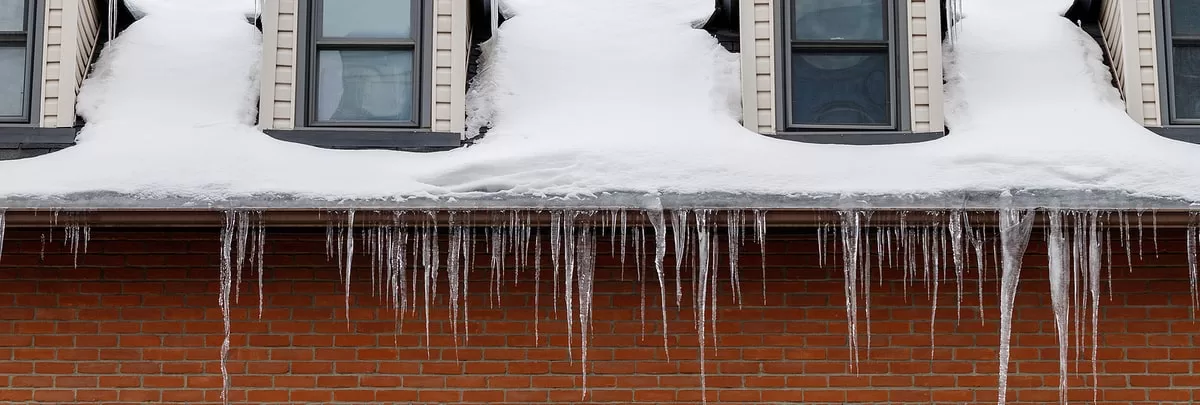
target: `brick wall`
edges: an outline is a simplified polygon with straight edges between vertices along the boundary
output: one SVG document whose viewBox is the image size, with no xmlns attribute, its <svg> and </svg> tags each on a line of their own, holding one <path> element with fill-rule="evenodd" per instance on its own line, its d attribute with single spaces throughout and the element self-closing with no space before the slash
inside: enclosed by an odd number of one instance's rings
<svg viewBox="0 0 1200 405">
<path fill-rule="evenodd" d="M 245 283 L 232 314 L 231 401 L 237 403 L 699 403 L 701 394 L 690 296 L 678 312 L 669 296 L 670 361 L 663 349 L 656 282 L 647 286 L 648 320 L 640 320 L 640 288 L 629 263 L 623 276 L 618 260 L 602 254 L 598 264 L 588 400 L 581 400 L 581 363 L 569 358 L 562 309 L 556 318 L 549 283 L 541 286 L 539 340 L 535 340 L 532 275 L 526 272 L 518 284 L 505 283 L 499 306 L 489 307 L 488 271 L 473 273 L 469 341 L 451 335 L 444 286 L 431 314 L 431 336 L 426 340 L 424 313 L 407 314 L 398 328 L 392 311 L 371 295 L 366 259 L 358 259 L 348 322 L 337 267 L 326 261 L 324 230 L 292 231 L 269 229 L 266 258 L 265 310 L 259 321 L 255 284 Z M 154 231 L 96 229 L 77 269 L 57 233 L 41 258 L 43 231 L 9 230 L 0 264 L 0 403 L 220 403 L 219 349 L 222 339 L 222 318 L 217 303 L 218 232 L 214 229 Z M 984 314 L 978 314 L 974 272 L 967 275 L 961 321 L 955 319 L 953 280 L 943 281 L 932 349 L 930 327 L 931 303 L 920 284 L 906 296 L 900 273 L 891 269 L 872 293 L 870 351 L 863 332 L 860 371 L 850 371 L 841 268 L 816 268 L 816 246 L 812 233 L 770 230 L 767 294 L 762 296 L 757 245 L 747 244 L 742 258 L 745 299 L 742 309 L 728 299 L 729 284 L 723 275 L 716 349 L 709 342 L 707 392 L 709 403 L 995 403 L 997 379 L 998 314 L 995 281 L 985 282 Z M 1101 300 L 1098 400 L 1113 404 L 1189 403 L 1200 399 L 1200 325 L 1193 321 L 1181 232 L 1163 230 L 1156 256 L 1148 240 L 1144 262 L 1134 258 L 1134 272 L 1127 271 L 1122 249 L 1114 253 L 1113 291 Z M 1009 403 L 1048 403 L 1057 401 L 1058 367 L 1043 247 L 1036 242 L 1027 257 L 1015 317 Z M 1091 401 L 1090 361 L 1071 362 L 1070 393 L 1072 401 Z"/>
</svg>

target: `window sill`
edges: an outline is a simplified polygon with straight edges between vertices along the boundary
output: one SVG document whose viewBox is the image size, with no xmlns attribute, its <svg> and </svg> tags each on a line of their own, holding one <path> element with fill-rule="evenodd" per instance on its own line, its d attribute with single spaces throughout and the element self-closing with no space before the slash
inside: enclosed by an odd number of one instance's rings
<svg viewBox="0 0 1200 405">
<path fill-rule="evenodd" d="M 51 153 L 74 145 L 77 132 L 77 128 L 43 128 L 26 125 L 20 126 L 0 126 L 0 161 L 22 159 Z"/>
<path fill-rule="evenodd" d="M 945 136 L 944 132 L 881 131 L 860 132 L 850 131 L 844 132 L 781 132 L 765 135 L 774 138 L 799 142 L 819 144 L 868 145 L 882 145 L 916 143 L 934 140 Z"/>
<path fill-rule="evenodd" d="M 461 136 L 455 133 L 413 129 L 359 129 L 337 128 L 299 128 L 291 130 L 264 130 L 268 135 L 279 140 L 330 149 L 380 149 L 424 152 L 443 151 L 457 148 L 462 145 Z"/>
<path fill-rule="evenodd" d="M 1200 126 L 1169 126 L 1165 127 L 1148 127 L 1146 128 L 1159 135 L 1167 138 L 1195 144 L 1200 144 Z"/>
</svg>

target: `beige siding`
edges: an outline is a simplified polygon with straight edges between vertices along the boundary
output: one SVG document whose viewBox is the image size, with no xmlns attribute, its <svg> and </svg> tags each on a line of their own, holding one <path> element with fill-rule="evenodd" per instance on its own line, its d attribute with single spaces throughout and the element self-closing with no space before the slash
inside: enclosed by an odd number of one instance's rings
<svg viewBox="0 0 1200 405">
<path fill-rule="evenodd" d="M 938 1 L 926 0 L 909 0 L 903 3 L 908 20 L 906 24 L 909 35 L 906 39 L 909 52 L 908 75 L 910 99 L 901 101 L 909 107 L 911 119 L 905 125 L 915 131 L 942 131 L 944 127 L 942 83 L 942 59 L 940 35 L 940 7 Z M 778 0 L 753 0 L 743 2 L 741 11 L 742 41 L 743 97 L 743 122 L 746 127 L 765 134 L 774 133 L 777 112 L 775 91 L 776 85 L 776 20 Z"/>
<path fill-rule="evenodd" d="M 918 132 L 940 132 L 944 130 L 942 77 L 942 59 L 940 33 L 940 3 L 935 0 L 911 0 L 908 4 L 909 59 L 908 63 L 909 73 L 911 130 Z"/>
<path fill-rule="evenodd" d="M 41 112 L 40 127 L 56 127 L 60 126 L 60 91 L 62 87 L 64 33 L 63 20 L 63 0 L 45 0 L 43 9 L 45 22 L 43 30 L 43 44 L 41 103 Z M 70 68 L 65 70 L 70 73 Z M 67 121 L 64 116 L 63 122 Z"/>
<path fill-rule="evenodd" d="M 1106 49 L 1110 56 L 1115 79 L 1124 98 L 1126 92 L 1125 85 L 1127 80 L 1123 71 L 1127 59 L 1123 47 L 1126 42 L 1123 37 L 1125 30 L 1123 26 L 1122 2 L 1118 0 L 1106 0 L 1100 18 L 1101 29 Z"/>
<path fill-rule="evenodd" d="M 1125 2 L 1135 2 L 1137 40 L 1137 77 L 1140 88 L 1142 103 L 1142 118 L 1145 126 L 1159 126 L 1163 125 L 1162 116 L 1162 109 L 1159 104 L 1160 89 L 1156 47 L 1157 41 L 1156 33 L 1158 29 L 1154 12 L 1154 5 L 1152 0 L 1121 0 Z"/>
<path fill-rule="evenodd" d="M 429 68 L 431 72 L 432 96 L 426 108 L 432 112 L 432 129 L 439 131 L 461 132 L 464 124 L 465 82 L 468 50 L 467 19 L 467 0 L 437 0 L 432 2 L 434 9 L 432 48 Z M 274 129 L 291 129 L 295 127 L 296 103 L 298 27 L 302 22 L 297 19 L 301 0 L 265 1 L 263 18 L 264 30 L 264 46 L 261 76 L 262 88 L 260 95 L 260 127 Z"/>
<path fill-rule="evenodd" d="M 41 86 L 40 114 L 39 125 L 43 127 L 73 127 L 75 122 L 75 102 L 79 87 L 86 75 L 96 45 L 98 30 L 98 21 L 94 0 L 46 0 L 44 4 L 45 22 L 43 30 L 43 52 Z"/>
<path fill-rule="evenodd" d="M 262 17 L 264 34 L 263 57 L 260 75 L 260 105 L 259 126 L 265 129 L 291 129 L 295 127 L 296 71 L 296 62 L 298 1 L 302 0 L 265 1 Z"/>
</svg>

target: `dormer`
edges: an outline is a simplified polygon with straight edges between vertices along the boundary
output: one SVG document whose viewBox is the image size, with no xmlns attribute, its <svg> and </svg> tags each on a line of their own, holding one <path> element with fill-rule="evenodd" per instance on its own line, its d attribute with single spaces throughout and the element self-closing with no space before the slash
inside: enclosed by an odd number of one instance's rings
<svg viewBox="0 0 1200 405">
<path fill-rule="evenodd" d="M 465 1 L 373 0 L 281 0 L 264 2 L 261 17 L 264 39 L 261 85 L 259 127 L 276 138 L 324 147 L 352 149 L 370 148 L 416 150 L 443 150 L 459 146 L 464 124 L 467 65 L 469 50 L 467 5 Z"/>
<path fill-rule="evenodd" d="M 1111 56 L 1115 81 L 1120 89 L 1131 118 L 1163 136 L 1200 144 L 1200 3 L 1189 0 L 1103 0 L 1100 18 L 1106 47 Z"/>
<path fill-rule="evenodd" d="M 920 142 L 941 137 L 945 132 L 942 84 L 942 5 L 936 0 L 742 0 L 738 6 L 743 79 L 743 122 L 746 127 L 768 136 L 812 143 L 875 144 Z"/>
<path fill-rule="evenodd" d="M 0 159 L 27 157 L 46 153 L 73 144 L 76 131 L 75 101 L 80 85 L 88 70 L 97 41 L 100 28 L 96 3 L 91 0 L 0 0 Z"/>
</svg>

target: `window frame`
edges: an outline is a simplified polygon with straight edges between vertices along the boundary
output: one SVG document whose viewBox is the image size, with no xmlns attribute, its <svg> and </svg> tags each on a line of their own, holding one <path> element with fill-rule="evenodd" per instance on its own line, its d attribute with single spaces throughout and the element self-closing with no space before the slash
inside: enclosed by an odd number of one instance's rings
<svg viewBox="0 0 1200 405">
<path fill-rule="evenodd" d="M 778 55 L 775 65 L 775 126 L 778 134 L 859 133 L 863 134 L 880 133 L 893 134 L 910 130 L 910 94 L 908 72 L 908 53 L 907 9 L 902 0 L 884 0 L 884 31 L 887 35 L 886 41 L 798 41 L 793 38 L 795 0 L 779 0 L 780 5 L 775 8 L 775 49 Z M 888 112 L 890 123 L 882 125 L 856 124 L 795 124 L 793 118 L 792 78 L 793 53 L 795 49 L 812 50 L 826 50 L 830 52 L 852 52 L 864 50 L 878 51 L 884 49 L 888 59 L 888 97 L 891 107 Z M 882 45 L 886 42 L 886 50 Z"/>
<path fill-rule="evenodd" d="M 1157 58 L 1160 65 L 1159 74 L 1160 83 L 1166 83 L 1165 88 L 1160 90 L 1160 101 L 1163 105 L 1159 110 L 1165 110 L 1166 114 L 1165 120 L 1160 120 L 1160 126 L 1200 126 L 1200 118 L 1179 118 L 1177 113 L 1175 69 L 1174 64 L 1176 41 L 1181 40 L 1188 43 L 1182 46 L 1200 48 L 1200 35 L 1182 38 L 1178 38 L 1173 32 L 1171 13 L 1172 0 L 1160 0 L 1155 1 L 1157 17 L 1160 28 L 1156 45 L 1161 49 Z"/>
<path fill-rule="evenodd" d="M 430 66 L 432 42 L 432 6 L 423 0 L 412 0 L 412 38 L 406 39 L 358 38 L 321 38 L 324 0 L 300 0 L 303 6 L 298 19 L 301 23 L 297 33 L 298 47 L 302 53 L 297 59 L 297 91 L 295 128 L 314 128 L 334 130 L 409 130 L 430 128 L 430 109 L 432 73 Z M 319 61 L 319 51 L 328 49 L 339 50 L 411 50 L 413 54 L 413 71 L 412 120 L 407 122 L 317 120 Z"/>
<path fill-rule="evenodd" d="M 8 125 L 35 124 L 34 118 L 38 111 L 36 100 L 41 96 L 37 90 L 41 87 L 34 84 L 40 81 L 40 72 L 41 50 L 37 45 L 40 38 L 40 10 L 42 2 L 38 0 L 24 0 L 24 26 L 22 31 L 0 31 L 0 47 L 9 47 L 16 48 L 19 43 L 24 42 L 25 62 L 23 75 L 25 82 L 24 91 L 26 96 L 23 103 L 21 116 L 10 116 L 0 115 L 0 125 Z"/>
</svg>

